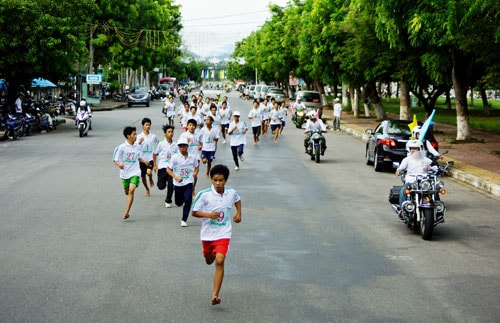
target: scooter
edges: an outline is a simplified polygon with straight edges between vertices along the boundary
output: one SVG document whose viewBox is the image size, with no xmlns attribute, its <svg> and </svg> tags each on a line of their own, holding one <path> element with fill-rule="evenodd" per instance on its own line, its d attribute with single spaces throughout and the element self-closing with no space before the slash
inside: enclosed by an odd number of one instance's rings
<svg viewBox="0 0 500 323">
<path fill-rule="evenodd" d="M 90 122 L 89 118 L 90 118 L 89 112 L 85 109 L 80 109 L 80 110 L 77 114 L 76 118 L 77 126 L 79 133 L 79 137 L 87 136 L 90 126 Z"/>
</svg>

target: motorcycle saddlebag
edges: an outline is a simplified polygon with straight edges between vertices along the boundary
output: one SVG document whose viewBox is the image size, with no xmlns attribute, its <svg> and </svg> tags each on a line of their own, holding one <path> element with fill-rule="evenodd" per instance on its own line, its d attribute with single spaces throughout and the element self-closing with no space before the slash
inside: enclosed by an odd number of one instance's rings
<svg viewBox="0 0 500 323">
<path fill-rule="evenodd" d="M 389 197 L 389 202 L 392 204 L 399 204 L 399 197 L 402 186 L 393 186 L 390 188 Z"/>
</svg>

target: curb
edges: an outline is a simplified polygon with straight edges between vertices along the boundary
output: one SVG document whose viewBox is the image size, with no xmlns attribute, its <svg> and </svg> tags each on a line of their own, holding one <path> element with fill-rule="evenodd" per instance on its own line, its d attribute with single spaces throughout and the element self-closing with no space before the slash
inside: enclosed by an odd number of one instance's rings
<svg viewBox="0 0 500 323">
<path fill-rule="evenodd" d="M 449 158 L 445 158 L 445 160 L 453 161 L 454 165 L 450 171 L 451 177 L 463 182 L 492 195 L 496 197 L 500 197 L 500 175 L 477 167 L 466 163 Z M 366 143 L 369 137 L 360 126 L 352 124 L 341 124 L 341 130 Z M 331 121 L 327 120 L 327 125 L 333 124 Z"/>
</svg>

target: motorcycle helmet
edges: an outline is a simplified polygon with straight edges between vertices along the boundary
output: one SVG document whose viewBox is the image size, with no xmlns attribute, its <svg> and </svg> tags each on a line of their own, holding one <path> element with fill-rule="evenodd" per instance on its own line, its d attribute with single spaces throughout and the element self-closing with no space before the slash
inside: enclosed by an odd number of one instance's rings
<svg viewBox="0 0 500 323">
<path fill-rule="evenodd" d="M 81 100 L 79 105 L 81 106 L 79 107 L 85 107 L 86 105 L 86 101 L 85 100 Z"/>
<path fill-rule="evenodd" d="M 309 112 L 308 114 L 309 118 L 314 119 L 316 119 L 316 113 L 314 112 Z"/>
<path fill-rule="evenodd" d="M 423 148 L 423 145 L 421 141 L 417 140 L 410 140 L 408 143 L 408 149 L 415 148 L 419 149 L 420 150 L 424 149 Z"/>
<path fill-rule="evenodd" d="M 417 139 L 417 135 L 419 135 L 421 131 L 421 127 L 419 126 L 415 126 L 412 130 L 412 137 L 413 139 Z"/>
</svg>

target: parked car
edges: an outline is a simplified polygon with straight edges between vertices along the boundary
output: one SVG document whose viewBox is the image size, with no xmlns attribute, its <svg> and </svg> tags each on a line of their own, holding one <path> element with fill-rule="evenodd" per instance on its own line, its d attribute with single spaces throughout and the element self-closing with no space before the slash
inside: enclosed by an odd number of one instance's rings
<svg viewBox="0 0 500 323">
<path fill-rule="evenodd" d="M 139 87 L 137 88 L 132 88 L 129 93 L 127 99 L 128 97 L 128 107 L 130 107 L 133 105 L 140 105 L 145 104 L 146 108 L 150 106 L 150 96 L 146 88 L 144 87 Z"/>
<path fill-rule="evenodd" d="M 407 156 L 406 144 L 411 138 L 411 133 L 408 125 L 413 121 L 405 120 L 383 120 L 374 130 L 368 129 L 364 132 L 370 135 L 370 136 L 366 144 L 365 156 L 367 165 L 374 165 L 375 171 L 379 172 L 388 169 L 393 169 L 398 166 L 402 159 Z M 438 144 L 434 137 L 431 129 L 429 129 L 426 134 L 426 138 L 425 139 L 430 141 L 433 147 L 437 150 L 439 145 Z"/>
<path fill-rule="evenodd" d="M 282 89 L 278 88 L 270 88 L 268 92 L 267 93 L 267 97 L 273 98 L 277 101 L 276 102 L 280 103 L 285 101 L 286 95 L 284 91 Z"/>
<path fill-rule="evenodd" d="M 304 105 L 305 105 L 306 109 L 305 113 L 307 114 L 307 112 L 311 111 L 315 111 L 322 106 L 321 101 L 321 96 L 320 92 L 314 91 L 298 91 L 296 94 L 295 99 L 294 101 L 290 103 L 290 106 L 292 114 L 292 118 L 296 113 L 295 104 L 298 102 L 299 98 Z"/>
<path fill-rule="evenodd" d="M 260 93 L 260 99 L 263 100 L 267 97 L 267 94 L 270 88 L 269 86 L 265 85 L 264 84 L 261 88 Z"/>
<path fill-rule="evenodd" d="M 251 85 L 248 87 L 248 91 L 247 95 L 249 99 L 253 99 L 254 98 L 255 90 L 255 85 Z"/>
<path fill-rule="evenodd" d="M 262 87 L 262 85 L 256 85 L 255 87 L 254 94 L 252 98 L 255 99 L 260 99 L 260 94 Z"/>
</svg>

